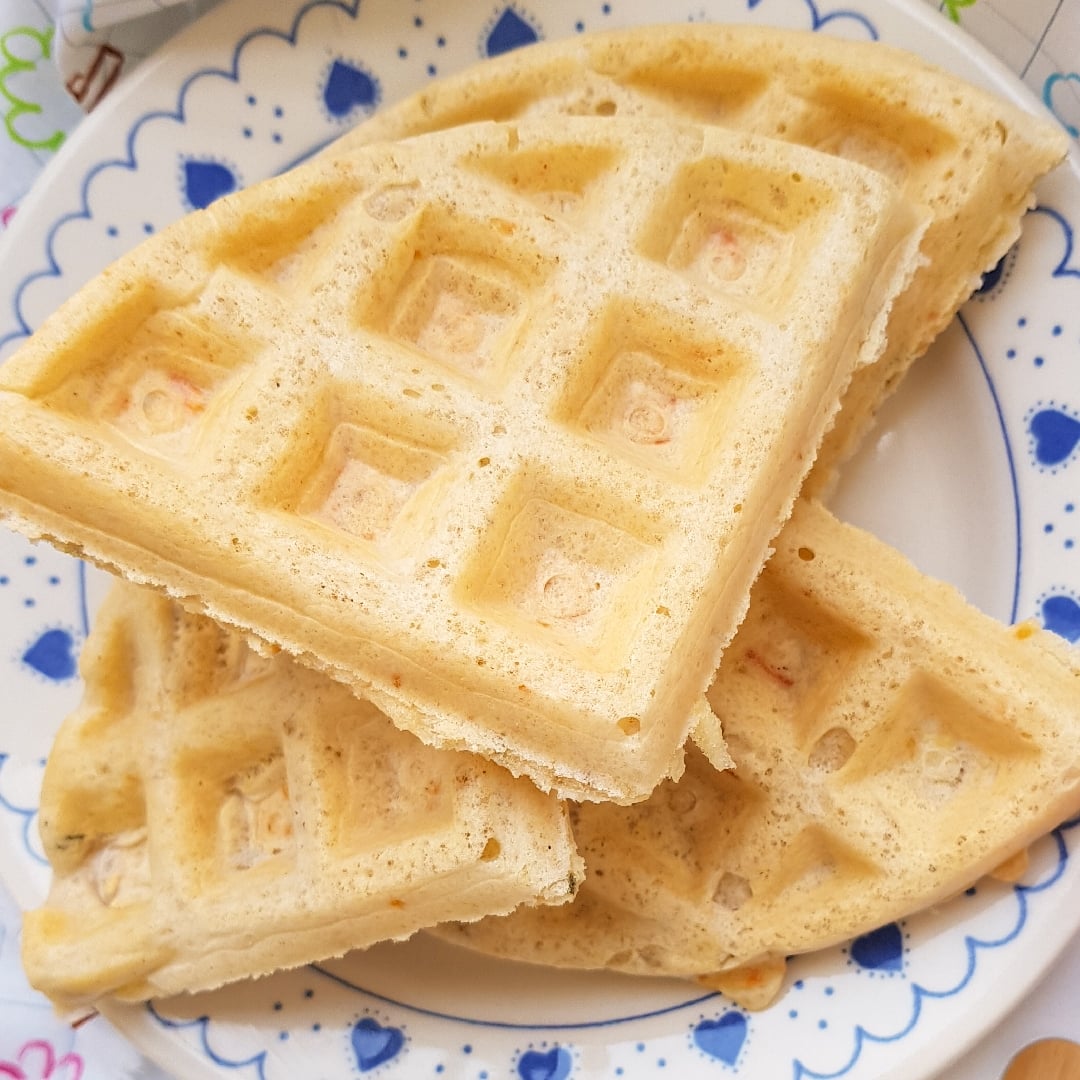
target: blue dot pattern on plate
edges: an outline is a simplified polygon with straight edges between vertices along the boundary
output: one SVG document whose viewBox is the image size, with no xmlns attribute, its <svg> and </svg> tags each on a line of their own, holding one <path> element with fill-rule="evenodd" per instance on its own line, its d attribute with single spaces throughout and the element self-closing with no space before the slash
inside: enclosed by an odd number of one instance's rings
<svg viewBox="0 0 1080 1080">
<path fill-rule="evenodd" d="M 29 636 L 17 650 L 17 663 L 24 670 L 51 683 L 66 683 L 77 676 L 78 651 L 87 629 L 84 572 L 79 563 L 50 549 L 42 548 L 40 553 L 24 554 L 0 565 L 0 602 L 7 625 L 19 627 L 24 634 L 29 629 Z"/>
<path fill-rule="evenodd" d="M 1080 640 L 1077 588 L 1080 575 L 1080 521 L 1074 511 L 1080 500 L 1080 402 L 1075 364 L 1080 335 L 1073 313 L 1080 309 L 1080 265 L 1076 264 L 1075 230 L 1069 217 L 1044 194 L 1042 202 L 1027 216 L 1023 238 L 984 278 L 975 300 L 962 311 L 961 322 L 971 338 L 994 398 L 1014 486 L 1017 537 L 1016 572 L 1010 621 L 1033 617 L 1069 642 Z M 995 351 L 982 352 L 976 341 L 995 342 Z"/>
</svg>

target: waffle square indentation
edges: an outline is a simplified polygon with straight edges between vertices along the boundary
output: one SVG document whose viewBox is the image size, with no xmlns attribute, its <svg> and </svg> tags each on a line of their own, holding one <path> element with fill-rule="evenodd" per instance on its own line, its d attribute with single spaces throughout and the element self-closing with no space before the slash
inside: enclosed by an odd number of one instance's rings
<svg viewBox="0 0 1080 1080">
<path fill-rule="evenodd" d="M 820 891 L 826 895 L 835 890 L 837 881 L 863 880 L 870 881 L 884 873 L 880 865 L 841 836 L 822 825 L 812 824 L 805 827 L 780 849 L 780 858 L 760 888 L 759 899 L 766 900 L 775 898 L 792 889 L 810 897 Z"/>
<path fill-rule="evenodd" d="M 264 723 L 238 737 L 237 723 L 222 707 L 223 698 L 192 708 L 205 711 L 190 723 L 200 731 L 176 747 L 170 779 L 175 803 L 168 811 L 176 817 L 176 837 L 182 849 L 175 852 L 179 877 L 177 884 L 183 892 L 198 896 L 236 874 L 275 878 L 288 874 L 296 859 L 297 837 L 285 755 L 280 736 Z"/>
<path fill-rule="evenodd" d="M 713 289 L 747 295 L 762 291 L 767 283 L 790 258 L 793 243 L 791 235 L 733 201 L 719 201 L 696 209 L 685 217 L 669 251 L 668 262 L 674 268 L 682 270 Z"/>
<path fill-rule="evenodd" d="M 722 443 L 722 433 L 750 371 L 750 359 L 743 349 L 719 337 L 708 337 L 680 328 L 680 318 L 671 312 L 649 310 L 628 302 L 615 301 L 599 322 L 594 336 L 584 344 L 581 361 L 560 409 L 562 418 L 622 456 L 687 483 L 700 482 L 708 473 L 713 449 Z"/>
<path fill-rule="evenodd" d="M 939 810 L 943 829 L 951 828 L 950 821 L 971 821 L 979 801 L 993 798 L 998 777 L 1037 751 L 1018 729 L 972 704 L 965 695 L 934 675 L 915 671 L 896 692 L 875 726 L 862 740 L 843 771 L 843 783 L 867 782 L 901 786 L 910 800 Z"/>
<path fill-rule="evenodd" d="M 642 252 L 712 292 L 748 299 L 764 310 L 779 309 L 790 302 L 793 268 L 812 264 L 821 213 L 834 199 L 824 184 L 789 169 L 783 172 L 722 159 L 707 158 L 681 168 L 642 236 Z"/>
<path fill-rule="evenodd" d="M 940 168 L 940 163 L 957 152 L 955 137 L 926 118 L 915 115 L 909 110 L 898 110 L 890 103 L 876 96 L 834 87 L 820 87 L 808 93 L 799 119 L 789 131 L 788 138 L 807 146 L 865 165 L 882 173 L 901 186 L 927 166 Z"/>
<path fill-rule="evenodd" d="M 292 806 L 283 755 L 277 754 L 267 759 L 257 761 L 228 778 L 225 784 L 218 817 L 218 843 L 221 864 L 232 870 L 247 870 L 273 859 L 288 861 L 293 858 L 296 845 L 293 824 Z"/>
<path fill-rule="evenodd" d="M 628 647 L 627 630 L 637 625 L 639 612 L 650 600 L 659 552 L 640 537 L 604 519 L 561 504 L 539 491 L 505 507 L 499 517 L 501 543 L 488 573 L 479 568 L 476 599 L 483 611 L 493 613 L 524 635 L 553 648 L 565 650 L 603 670 L 617 665 Z"/>
<path fill-rule="evenodd" d="M 402 221 L 384 253 L 382 267 L 375 270 L 357 297 L 356 322 L 359 329 L 377 333 L 444 372 L 455 374 L 485 388 L 500 389 L 514 369 L 514 347 L 530 314 L 532 293 L 545 281 L 556 263 L 545 251 L 550 242 L 537 239 L 528 221 L 496 216 L 486 219 L 464 215 L 456 205 L 434 204 L 416 210 Z"/>
<path fill-rule="evenodd" d="M 429 447 L 389 435 L 372 427 L 343 421 L 334 428 L 320 462 L 307 480 L 298 507 L 301 514 L 350 536 L 376 543 L 386 539 L 420 490 L 445 462 L 444 454 Z"/>
<path fill-rule="evenodd" d="M 51 403 L 76 416 L 87 416 L 105 423 L 130 443 L 161 457 L 183 462 L 195 449 L 207 418 L 226 384 L 260 344 L 221 336 L 199 312 L 180 310 L 157 312 L 136 328 L 128 341 L 117 345 L 108 356 L 95 358 L 83 369 L 74 373 L 50 395 Z"/>
<path fill-rule="evenodd" d="M 732 714 L 754 716 L 764 709 L 788 725 L 791 741 L 820 766 L 831 771 L 845 762 L 853 745 L 835 734 L 821 741 L 843 700 L 842 695 L 870 648 L 870 639 L 858 628 L 799 591 L 778 582 L 767 566 L 755 587 L 751 606 L 737 637 L 723 657 L 721 668 L 725 693 L 737 692 L 748 704 Z M 740 745 L 744 734 L 735 723 L 730 724 L 729 738 Z M 756 740 L 752 728 L 744 733 L 751 748 Z"/>
<path fill-rule="evenodd" d="M 399 339 L 412 345 L 431 358 L 481 380 L 496 371 L 515 333 L 523 308 L 521 290 L 509 275 L 471 259 L 459 256 L 437 255 L 419 261 L 404 281 L 392 330 Z"/>
<path fill-rule="evenodd" d="M 412 840 L 441 831 L 455 815 L 457 757 L 421 744 L 415 736 L 392 727 L 370 702 L 358 701 L 345 689 L 326 696 L 317 716 L 313 715 L 309 726 L 294 737 L 294 748 L 305 774 L 339 778 L 338 782 L 310 788 L 311 813 L 319 822 L 320 841 L 332 863 L 393 850 Z"/>
</svg>

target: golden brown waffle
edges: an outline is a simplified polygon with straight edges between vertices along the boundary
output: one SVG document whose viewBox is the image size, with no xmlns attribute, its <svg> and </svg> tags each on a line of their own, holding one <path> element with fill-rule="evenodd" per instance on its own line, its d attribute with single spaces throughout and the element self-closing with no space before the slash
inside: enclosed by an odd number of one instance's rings
<svg viewBox="0 0 1080 1080">
<path fill-rule="evenodd" d="M 854 367 L 879 355 L 888 304 L 912 272 L 922 222 L 875 171 L 782 142 L 664 121 L 569 118 L 518 125 L 477 125 L 323 159 L 190 216 L 123 259 L 66 303 L 0 371 L 0 509 L 10 524 L 161 588 L 314 664 L 373 700 L 398 724 L 434 744 L 476 751 L 564 795 L 634 801 L 682 768 L 682 748 L 707 685 Z"/>
<path fill-rule="evenodd" d="M 880 44 L 842 41 L 823 34 L 762 27 L 698 23 L 667 26 L 649 25 L 543 43 L 489 60 L 439 81 L 371 118 L 325 151 L 332 156 L 373 140 L 396 138 L 478 120 L 560 115 L 655 116 L 713 124 L 787 140 L 863 162 L 888 175 L 932 218 L 921 245 L 926 262 L 893 308 L 882 362 L 856 373 L 836 428 L 828 435 L 806 490 L 821 493 L 828 489 L 837 466 L 855 447 L 883 399 L 1018 236 L 1021 216 L 1032 203 L 1032 184 L 1066 155 L 1067 138 L 1049 119 L 1035 117 L 907 53 Z M 559 193 L 572 198 L 572 184 Z"/>
<path fill-rule="evenodd" d="M 953 896 L 1080 809 L 1080 650 L 1029 623 L 1007 628 L 969 606 L 954 588 L 929 580 L 883 542 L 834 518 L 816 502 L 801 499 L 753 593 L 750 613 L 726 653 L 708 699 L 722 723 L 737 768 L 719 773 L 697 750 L 689 754 L 685 774 L 633 808 L 586 804 L 573 809 L 575 835 L 586 862 L 586 879 L 575 902 L 560 909 L 534 910 L 437 931 L 450 939 L 504 956 L 571 967 L 610 967 L 637 973 L 701 977 L 749 1004 L 763 1005 L 761 990 L 777 991 L 786 957 L 842 942 Z"/>
<path fill-rule="evenodd" d="M 40 831 L 54 873 L 47 901 L 24 917 L 23 958 L 31 983 L 67 1010 L 109 995 L 130 1000 L 196 990 L 321 959 L 382 940 L 405 937 L 451 913 L 466 919 L 532 902 L 561 903 L 573 895 L 581 870 L 562 804 L 478 757 L 426 747 L 340 685 L 285 658 L 255 656 L 240 638 L 148 591 L 122 583 L 108 595 L 81 658 L 85 699 L 61 727 L 47 764 L 40 805 Z"/>
</svg>

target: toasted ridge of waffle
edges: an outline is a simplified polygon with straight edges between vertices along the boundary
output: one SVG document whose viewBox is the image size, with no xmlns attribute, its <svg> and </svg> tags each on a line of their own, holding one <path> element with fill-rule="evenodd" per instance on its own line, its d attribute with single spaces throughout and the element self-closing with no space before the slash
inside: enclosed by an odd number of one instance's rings
<svg viewBox="0 0 1080 1080">
<path fill-rule="evenodd" d="M 766 1003 L 758 990 L 778 991 L 785 958 L 849 940 L 955 895 L 1080 810 L 1080 649 L 1029 622 L 1008 628 L 971 607 L 955 589 L 922 576 L 904 557 L 867 533 L 839 522 L 816 502 L 801 499 L 754 591 L 749 614 L 725 655 L 708 699 L 722 723 L 736 769 L 720 773 L 695 749 L 680 780 L 663 784 L 649 800 L 632 807 L 587 804 L 572 810 L 575 836 L 586 863 L 586 880 L 574 903 L 548 912 L 538 909 L 435 932 L 495 954 L 570 967 L 611 967 L 637 973 L 699 977 L 754 1006 Z"/>
<path fill-rule="evenodd" d="M 56 542 L 280 647 L 347 683 L 428 743 L 478 752 L 562 795 L 635 801 L 682 768 L 682 748 L 703 694 L 854 367 L 879 355 L 889 302 L 913 272 L 922 222 L 886 179 L 864 167 L 782 142 L 670 121 L 568 118 L 511 125 L 480 124 L 322 159 L 217 203 L 151 238 L 72 297 L 0 371 L 0 511 L 15 529 Z"/>
<path fill-rule="evenodd" d="M 89 1005 L 106 995 L 129 1000 L 193 991 L 334 956 L 382 940 L 406 937 L 454 912 L 465 920 L 531 902 L 560 903 L 571 897 L 582 872 L 562 803 L 476 756 L 428 748 L 335 682 L 284 657 L 259 658 L 234 634 L 147 590 L 125 583 L 110 592 L 83 651 L 84 700 L 62 725 L 46 766 L 40 808 L 40 832 L 54 875 L 45 905 L 24 915 L 23 958 L 30 982 L 67 1010 Z"/>
<path fill-rule="evenodd" d="M 1017 238 L 1023 212 L 1033 204 L 1032 184 L 1065 156 L 1068 140 L 1049 119 L 1033 116 L 904 51 L 875 42 L 842 41 L 821 33 L 762 27 L 697 23 L 667 26 L 648 25 L 576 36 L 519 49 L 439 80 L 358 126 L 326 151 L 331 156 L 372 140 L 400 137 L 482 119 L 505 120 L 535 115 L 654 116 L 712 124 L 787 140 L 860 161 L 892 177 L 913 203 L 927 210 L 932 219 L 921 244 L 925 262 L 891 312 L 886 350 L 879 364 L 856 372 L 836 426 L 826 439 L 805 490 L 821 495 L 831 486 L 837 466 L 853 451 L 881 402 Z"/>
</svg>

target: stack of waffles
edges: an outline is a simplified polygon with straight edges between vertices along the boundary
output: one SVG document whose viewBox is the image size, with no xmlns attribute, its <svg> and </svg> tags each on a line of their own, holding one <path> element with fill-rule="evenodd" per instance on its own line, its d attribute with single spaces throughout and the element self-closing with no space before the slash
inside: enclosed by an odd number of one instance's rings
<svg viewBox="0 0 1080 1080">
<path fill-rule="evenodd" d="M 778 985 L 785 957 L 857 935 L 958 891 L 1080 807 L 1080 660 L 1046 631 L 998 626 L 874 539 L 836 521 L 818 501 L 886 395 L 1016 238 L 1036 181 L 1065 154 L 1060 132 L 903 53 L 791 32 L 700 26 L 645 28 L 529 48 L 447 80 L 379 115 L 304 166 L 189 216 L 124 257 L 57 311 L 0 371 L 0 508 L 10 526 L 85 556 L 122 577 L 83 652 L 86 702 L 61 728 L 45 776 L 40 827 L 55 875 L 46 905 L 27 916 L 23 956 L 32 980 L 64 1007 L 205 988 L 428 929 L 489 952 L 542 962 L 694 977 L 729 990 Z"/>
</svg>

